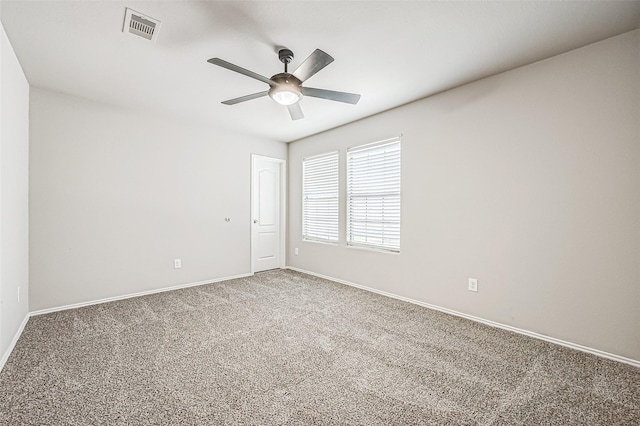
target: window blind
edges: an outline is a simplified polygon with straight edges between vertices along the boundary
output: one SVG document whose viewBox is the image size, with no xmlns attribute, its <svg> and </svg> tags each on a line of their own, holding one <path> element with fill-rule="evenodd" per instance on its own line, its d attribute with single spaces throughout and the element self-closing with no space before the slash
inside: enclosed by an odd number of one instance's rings
<svg viewBox="0 0 640 426">
<path fill-rule="evenodd" d="M 365 145 L 347 150 L 347 244 L 353 246 L 360 246 L 400 252 L 401 186 L 401 149 L 399 137 L 394 139 L 374 144 Z"/>
<path fill-rule="evenodd" d="M 328 242 L 338 242 L 339 186 L 338 151 L 303 159 L 303 210 L 302 227 L 303 239 Z"/>
</svg>

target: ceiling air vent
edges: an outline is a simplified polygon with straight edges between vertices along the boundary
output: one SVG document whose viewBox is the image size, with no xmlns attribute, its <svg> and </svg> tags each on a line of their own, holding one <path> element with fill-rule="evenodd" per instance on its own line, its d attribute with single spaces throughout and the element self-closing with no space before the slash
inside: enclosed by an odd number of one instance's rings
<svg viewBox="0 0 640 426">
<path fill-rule="evenodd" d="M 131 34 L 155 42 L 157 38 L 161 23 L 161 22 L 126 7 L 125 20 L 123 28 L 123 32 Z"/>
</svg>

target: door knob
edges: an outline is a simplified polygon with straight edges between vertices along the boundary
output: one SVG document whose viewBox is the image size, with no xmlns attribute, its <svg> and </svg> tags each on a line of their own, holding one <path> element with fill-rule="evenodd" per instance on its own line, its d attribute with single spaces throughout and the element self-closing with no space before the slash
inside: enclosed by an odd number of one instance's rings
<svg viewBox="0 0 640 426">
<path fill-rule="evenodd" d="M 258 223 L 258 220 L 253 220 L 253 223 L 256 224 Z"/>
</svg>

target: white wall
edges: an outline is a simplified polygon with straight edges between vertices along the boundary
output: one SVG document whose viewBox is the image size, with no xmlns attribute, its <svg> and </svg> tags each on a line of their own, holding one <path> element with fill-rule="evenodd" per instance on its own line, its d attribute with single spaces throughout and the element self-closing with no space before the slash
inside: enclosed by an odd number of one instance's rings
<svg viewBox="0 0 640 426">
<path fill-rule="evenodd" d="M 286 147 L 284 143 L 224 133 L 215 128 L 122 109 L 41 89 L 31 88 L 31 214 L 31 288 L 30 301 L 32 311 L 201 281 L 250 273 L 250 157 L 252 153 L 286 159 Z M 173 269 L 173 258 L 182 258 L 182 269 Z"/>
<path fill-rule="evenodd" d="M 29 109 L 29 85 L 2 26 L 0 56 L 1 60 L 0 81 L 0 258 L 0 360 L 4 360 L 10 346 L 29 310 L 28 300 L 29 284 L 28 265 L 29 247 L 28 199 Z M 20 301 L 18 301 L 18 288 L 20 288 Z"/>
<path fill-rule="evenodd" d="M 640 31 L 635 31 L 521 68 L 488 78 L 289 145 L 289 265 L 307 270 L 637 360 L 640 355 Z M 400 256 L 345 247 L 344 161 L 346 148 L 402 134 L 402 238 Z M 301 158 L 338 149 L 341 154 L 341 240 L 338 247 L 301 241 Z M 479 279 L 479 293 L 467 291 L 467 277 Z"/>
</svg>

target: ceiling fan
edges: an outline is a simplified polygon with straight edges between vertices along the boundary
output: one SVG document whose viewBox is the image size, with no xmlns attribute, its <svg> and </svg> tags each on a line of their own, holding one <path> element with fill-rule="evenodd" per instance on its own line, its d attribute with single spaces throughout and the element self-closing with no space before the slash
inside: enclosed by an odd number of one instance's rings
<svg viewBox="0 0 640 426">
<path fill-rule="evenodd" d="M 284 65 L 284 72 L 276 74 L 269 78 L 263 76 L 218 58 L 210 58 L 207 62 L 247 76 L 266 83 L 270 86 L 268 90 L 228 100 L 221 102 L 227 105 L 232 105 L 269 95 L 277 104 L 286 105 L 293 121 L 305 118 L 299 103 L 303 96 L 314 97 L 352 104 L 357 104 L 361 95 L 315 88 L 305 87 L 301 84 L 307 80 L 332 62 L 334 58 L 318 48 L 292 73 L 288 73 L 288 65 L 294 57 L 293 52 L 288 49 L 280 49 L 278 53 L 279 59 Z"/>
</svg>

